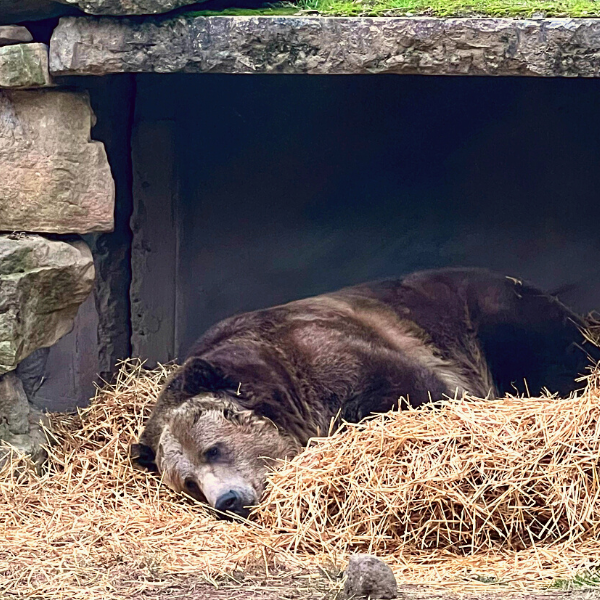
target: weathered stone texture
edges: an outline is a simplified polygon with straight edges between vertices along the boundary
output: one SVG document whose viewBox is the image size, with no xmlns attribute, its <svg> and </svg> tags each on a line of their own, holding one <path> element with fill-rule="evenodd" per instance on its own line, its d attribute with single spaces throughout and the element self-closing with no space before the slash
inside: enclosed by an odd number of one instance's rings
<svg viewBox="0 0 600 600">
<path fill-rule="evenodd" d="M 39 348 L 50 346 L 70 331 L 79 306 L 92 290 L 94 279 L 94 268 L 91 252 L 83 242 L 68 243 L 48 240 L 38 236 L 10 236 L 0 236 L 0 374 L 14 370 L 23 359 Z"/>
<path fill-rule="evenodd" d="M 398 598 L 397 583 L 393 573 L 389 566 L 375 556 L 364 554 L 356 554 L 351 556 L 346 571 L 346 581 L 344 587 L 344 596 L 350 600 L 363 598 L 378 599 L 391 599 Z"/>
<path fill-rule="evenodd" d="M 30 453 L 32 461 L 39 465 L 46 454 L 42 446 L 46 441 L 41 424 L 47 425 L 47 420 L 41 412 L 30 405 L 21 381 L 13 372 L 0 376 L 0 441 L 5 442 L 22 452 Z M 0 467 L 9 453 L 8 448 L 1 446 L 0 451 Z"/>
<path fill-rule="evenodd" d="M 3 46 L 17 44 L 28 43 L 33 41 L 33 37 L 26 27 L 14 25 L 8 25 L 4 26 L 0 26 L 0 46 Z"/>
<path fill-rule="evenodd" d="M 0 88 L 21 88 L 42 87 L 51 85 L 51 80 L 48 69 L 48 47 L 41 43 L 27 43 L 0 47 Z"/>
<path fill-rule="evenodd" d="M 0 91 L 0 231 L 20 231 L 62 233 L 81 233 L 112 230 L 115 189 L 103 144 L 89 140 L 93 116 L 86 94 L 54 90 L 32 91 Z"/>
<path fill-rule="evenodd" d="M 10 372 L 0 376 L 0 439 L 6 439 L 7 434 L 26 434 L 29 430 L 29 407 L 28 400 L 21 381 L 14 373 Z M 2 429 L 6 430 L 2 436 Z"/>
<path fill-rule="evenodd" d="M 115 16 L 136 15 L 155 14 L 167 12 L 180 7 L 192 4 L 199 0 L 59 0 L 63 3 L 73 5 L 90 14 L 97 15 L 108 15 Z"/>
<path fill-rule="evenodd" d="M 164 13 L 188 5 L 195 4 L 199 0 L 0 0 L 0 24 L 7 23 L 14 23 L 29 19 L 37 20 L 65 14 L 73 14 L 81 10 L 93 15 L 121 16 L 130 15 L 143 15 Z"/>
<path fill-rule="evenodd" d="M 565 76 L 600 77 L 600 19 L 555 19 L 523 20 L 484 18 L 456 19 L 420 18 L 239 17 L 180 17 L 161 22 L 80 18 L 63 18 L 51 38 L 50 67 L 52 73 L 79 75 L 125 72 L 179 72 L 353 74 L 368 73 Z"/>
</svg>

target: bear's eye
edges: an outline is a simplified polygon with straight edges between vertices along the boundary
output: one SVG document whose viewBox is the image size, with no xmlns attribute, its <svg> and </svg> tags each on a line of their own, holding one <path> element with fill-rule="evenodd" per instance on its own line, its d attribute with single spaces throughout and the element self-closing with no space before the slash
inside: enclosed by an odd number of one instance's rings
<svg viewBox="0 0 600 600">
<path fill-rule="evenodd" d="M 184 482 L 184 487 L 186 492 L 191 496 L 196 499 L 201 500 L 203 496 L 199 486 L 194 480 L 190 478 L 186 478 Z"/>
<path fill-rule="evenodd" d="M 204 451 L 203 456 L 206 461 L 211 462 L 217 460 L 221 455 L 221 449 L 216 445 L 210 447 Z"/>
</svg>

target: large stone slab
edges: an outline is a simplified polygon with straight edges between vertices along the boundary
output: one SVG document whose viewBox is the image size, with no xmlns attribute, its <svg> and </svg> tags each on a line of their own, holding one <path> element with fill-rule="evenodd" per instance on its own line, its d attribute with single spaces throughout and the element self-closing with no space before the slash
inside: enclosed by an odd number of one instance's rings
<svg viewBox="0 0 600 600">
<path fill-rule="evenodd" d="M 15 369 L 22 360 L 39 348 L 51 346 L 70 330 L 79 306 L 92 290 L 94 279 L 94 267 L 91 252 L 83 242 L 68 243 L 60 241 L 51 241 L 39 236 L 17 235 L 0 235 L 0 375 Z"/>
<path fill-rule="evenodd" d="M 48 47 L 41 43 L 26 43 L 14 45 L 7 45 L 0 48 L 0 88 L 31 88 L 48 86 L 52 84 L 48 69 Z"/>
<path fill-rule="evenodd" d="M 521 20 L 485 18 L 456 19 L 419 18 L 239 17 L 180 17 L 158 22 L 64 17 L 51 38 L 50 69 L 53 74 L 79 75 L 133 72 L 306 73 L 313 74 L 391 73 L 412 74 L 573 76 L 600 77 L 600 19 L 555 19 Z"/>
<path fill-rule="evenodd" d="M 0 91 L 0 231 L 18 231 L 64 233 L 81 233 L 112 230 L 115 188 L 104 147 L 101 143 L 89 140 L 93 116 L 86 94 L 55 90 L 29 90 L 25 91 Z"/>
</svg>

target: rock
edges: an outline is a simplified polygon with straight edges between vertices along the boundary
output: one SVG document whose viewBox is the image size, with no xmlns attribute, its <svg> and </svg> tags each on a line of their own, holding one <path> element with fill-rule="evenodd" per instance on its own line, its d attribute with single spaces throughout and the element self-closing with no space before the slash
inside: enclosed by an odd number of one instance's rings
<svg viewBox="0 0 600 600">
<path fill-rule="evenodd" d="M 0 376 L 0 428 L 4 427 L 9 434 L 27 434 L 29 431 L 29 407 L 28 400 L 21 381 L 12 371 Z M 0 433 L 0 439 L 4 439 Z"/>
<path fill-rule="evenodd" d="M 67 4 L 73 5 L 90 14 L 97 15 L 124 16 L 129 15 L 143 15 L 164 13 L 184 6 L 193 4 L 198 2 L 198 0 L 59 0 Z"/>
<path fill-rule="evenodd" d="M 0 374 L 14 370 L 21 361 L 39 348 L 48 347 L 70 331 L 79 306 L 92 290 L 94 279 L 94 268 L 91 252 L 83 242 L 68 243 L 60 241 L 50 241 L 38 236 L 19 236 L 5 235 L 0 237 Z"/>
<path fill-rule="evenodd" d="M 26 20 L 39 20 L 66 14 L 78 13 L 80 9 L 92 15 L 106 15 L 116 16 L 157 14 L 167 12 L 184 6 L 198 3 L 198 0 L 0 0 L 0 23 L 15 23 Z"/>
<path fill-rule="evenodd" d="M 0 423 L 0 443 L 5 442 L 20 452 L 28 454 L 32 462 L 39 470 L 47 456 L 44 446 L 48 443 L 42 424 L 48 428 L 48 420 L 42 412 L 32 407 L 29 414 L 29 432 L 21 434 L 13 434 L 7 431 L 4 425 Z M 10 449 L 2 444 L 0 446 L 0 468 L 2 468 L 10 453 Z"/>
<path fill-rule="evenodd" d="M 0 47 L 0 88 L 30 88 L 50 86 L 52 82 L 48 70 L 48 47 L 44 44 L 36 43 L 20 44 Z"/>
<path fill-rule="evenodd" d="M 28 20 L 36 20 L 45 19 L 73 12 L 69 7 L 52 0 L 0 0 L 0 24 L 8 24 Z"/>
<path fill-rule="evenodd" d="M 64 233 L 81 233 L 112 230 L 115 189 L 103 144 L 89 140 L 93 116 L 87 94 L 58 90 L 30 90 L 25 91 L 0 91 L 0 231 L 18 231 Z M 21 46 L 10 46 L 3 49 L 10 50 Z"/>
<path fill-rule="evenodd" d="M 32 407 L 29 403 L 22 384 L 19 378 L 12 372 L 0 376 L 0 441 L 9 444 L 18 450 L 29 454 L 34 464 L 40 465 L 45 457 L 43 446 L 46 442 L 46 437 L 43 431 L 42 423 L 48 425 L 46 417 L 38 410 Z M 0 446 L 0 468 L 9 454 L 9 449 Z"/>
<path fill-rule="evenodd" d="M 57 75 L 100 75 L 123 72 L 299 73 L 316 74 L 387 73 L 443 75 L 572 76 L 597 77 L 600 72 L 600 19 L 557 19 L 517 20 L 506 18 L 393 18 L 253 17 L 180 17 L 160 21 L 119 19 L 63 18 L 53 33 L 50 46 L 50 71 Z"/>
<path fill-rule="evenodd" d="M 33 38 L 31 34 L 26 27 L 11 25 L 0 26 L 0 46 L 3 46 L 17 44 L 32 42 Z"/>
<path fill-rule="evenodd" d="M 346 573 L 347 578 L 344 588 L 344 593 L 347 598 L 362 598 L 367 597 L 373 599 L 389 599 L 397 597 L 397 584 L 391 568 L 379 559 L 373 556 L 365 554 L 357 554 L 350 557 L 349 563 Z"/>
</svg>

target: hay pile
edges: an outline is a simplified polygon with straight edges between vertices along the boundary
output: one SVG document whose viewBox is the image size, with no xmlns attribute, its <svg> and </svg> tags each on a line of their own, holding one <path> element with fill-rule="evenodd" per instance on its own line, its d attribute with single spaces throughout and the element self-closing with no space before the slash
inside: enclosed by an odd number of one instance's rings
<svg viewBox="0 0 600 600">
<path fill-rule="evenodd" d="M 145 372 L 137 360 L 124 363 L 115 384 L 99 392 L 91 407 L 77 415 L 52 415 L 53 438 L 47 472 L 39 477 L 23 457 L 18 457 L 0 473 L 0 587 L 4 597 L 78 598 L 130 598 L 171 585 L 185 577 L 217 578 L 238 569 L 274 576 L 284 564 L 288 572 L 314 571 L 318 564 L 344 565 L 349 551 L 376 551 L 392 566 L 401 583 L 431 583 L 465 589 L 465 582 L 501 581 L 518 588 L 534 589 L 600 565 L 599 501 L 600 413 L 599 374 L 591 378 L 586 392 L 577 398 L 450 402 L 437 411 L 406 411 L 378 417 L 313 443 L 310 448 L 271 476 L 267 497 L 250 524 L 217 522 L 205 509 L 168 491 L 157 478 L 133 470 L 128 461 L 128 445 L 137 437 L 168 368 Z"/>
<path fill-rule="evenodd" d="M 342 553 L 349 551 L 394 553 L 411 548 L 418 550 L 450 547 L 457 553 L 472 553 L 497 549 L 520 550 L 543 543 L 575 542 L 596 537 L 600 531 L 600 406 L 594 381 L 585 395 L 567 399 L 549 398 L 534 399 L 512 398 L 491 401 L 472 398 L 444 403 L 439 410 L 414 410 L 389 413 L 350 427 L 329 439 L 318 439 L 298 458 L 271 477 L 271 490 L 263 508 L 262 521 L 270 528 L 289 533 L 289 546 L 309 553 L 329 548 Z"/>
<path fill-rule="evenodd" d="M 128 446 L 139 434 L 168 370 L 143 371 L 139 360 L 123 363 L 115 384 L 98 393 L 91 407 L 75 415 L 51 414 L 54 443 L 49 449 L 48 472 L 39 477 L 26 459 L 17 455 L 0 473 L 0 589 L 2 598 L 85 599 L 118 599 L 139 597 L 141 593 L 173 585 L 190 575 L 210 578 L 242 568 L 265 564 L 269 560 L 262 539 L 257 538 L 256 528 L 216 521 L 208 512 L 172 493 L 156 478 L 134 470 L 129 463 Z"/>
</svg>

